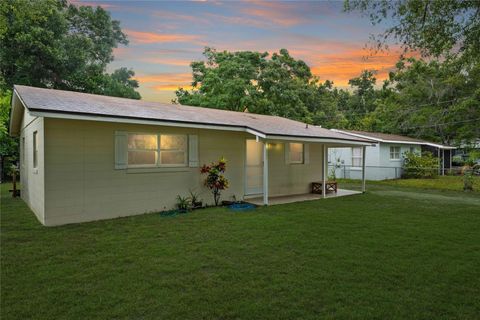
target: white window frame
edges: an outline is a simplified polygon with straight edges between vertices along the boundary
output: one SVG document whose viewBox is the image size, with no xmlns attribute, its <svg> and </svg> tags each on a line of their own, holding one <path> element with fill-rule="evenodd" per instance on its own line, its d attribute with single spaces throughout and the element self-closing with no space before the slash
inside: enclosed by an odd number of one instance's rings
<svg viewBox="0 0 480 320">
<path fill-rule="evenodd" d="M 363 148 L 361 147 L 352 147 L 352 167 L 355 168 L 360 168 L 362 167 L 363 155 Z M 358 149 L 360 150 L 360 154 L 359 156 L 355 156 L 354 149 Z M 360 165 L 355 165 L 355 159 L 358 160 L 359 158 L 360 162 Z"/>
<path fill-rule="evenodd" d="M 127 132 L 127 168 L 145 168 L 168 167 L 188 167 L 188 134 L 175 134 L 163 133 L 141 132 Z M 157 138 L 157 145 L 156 149 L 132 149 L 128 148 L 128 139 L 130 135 L 155 135 Z M 129 164 L 128 153 L 130 151 L 155 151 L 156 153 L 155 158 L 155 164 Z M 161 136 L 184 136 L 186 141 L 184 150 L 178 149 L 161 149 Z M 161 151 L 184 151 L 185 155 L 184 163 L 180 164 L 161 164 Z"/>
<path fill-rule="evenodd" d="M 389 149 L 390 159 L 392 161 L 400 161 L 401 159 L 401 147 L 399 146 L 390 146 L 390 151 Z M 397 152 L 396 152 L 393 150 L 394 148 L 399 150 L 398 151 L 398 158 L 391 156 L 397 154 Z"/>
<path fill-rule="evenodd" d="M 305 144 L 297 142 L 290 142 L 289 145 L 289 163 L 292 164 L 304 164 L 305 160 Z M 292 155 L 292 147 L 291 149 L 292 144 L 299 144 L 302 146 L 302 150 L 301 152 L 302 158 L 300 161 L 296 161 L 292 160 L 291 153 Z"/>
<path fill-rule="evenodd" d="M 33 168 L 36 169 L 38 168 L 38 131 L 34 131 L 33 134 L 32 145 L 33 143 L 33 151 L 32 156 L 33 164 Z"/>
</svg>

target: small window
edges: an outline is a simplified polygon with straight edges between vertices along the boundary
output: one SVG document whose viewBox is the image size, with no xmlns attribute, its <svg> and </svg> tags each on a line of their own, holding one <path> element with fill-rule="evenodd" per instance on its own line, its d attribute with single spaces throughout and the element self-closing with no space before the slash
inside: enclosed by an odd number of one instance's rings
<svg viewBox="0 0 480 320">
<path fill-rule="evenodd" d="M 393 147 L 394 146 L 390 147 L 390 160 L 400 160 L 400 147 L 397 146 Z"/>
<path fill-rule="evenodd" d="M 37 168 L 38 166 L 38 133 L 36 130 L 33 134 L 33 168 Z"/>
<path fill-rule="evenodd" d="M 410 150 L 409 148 L 410 153 L 415 153 L 415 147 L 410 147 Z"/>
<path fill-rule="evenodd" d="M 128 166 L 155 166 L 157 162 L 158 154 L 158 136 L 155 134 L 128 134 Z"/>
<path fill-rule="evenodd" d="M 290 163 L 304 163 L 304 145 L 300 143 L 290 143 L 289 145 L 289 149 Z"/>
<path fill-rule="evenodd" d="M 352 166 L 355 167 L 362 167 L 362 147 L 356 147 L 352 148 Z"/>
</svg>

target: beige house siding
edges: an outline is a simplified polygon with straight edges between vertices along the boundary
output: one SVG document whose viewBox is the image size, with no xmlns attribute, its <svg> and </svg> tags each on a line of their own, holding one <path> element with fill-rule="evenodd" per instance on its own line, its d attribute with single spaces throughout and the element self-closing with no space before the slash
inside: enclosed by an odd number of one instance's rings
<svg viewBox="0 0 480 320">
<path fill-rule="evenodd" d="M 177 195 L 187 196 L 190 188 L 199 191 L 204 201 L 211 202 L 213 197 L 203 186 L 199 168 L 143 168 L 120 170 L 114 169 L 114 131 L 169 133 L 176 134 L 198 134 L 200 165 L 214 161 L 223 156 L 228 159 L 227 177 L 231 182 L 230 188 L 221 195 L 224 200 L 235 195 L 238 199 L 243 196 L 244 178 L 245 141 L 247 134 L 234 132 L 127 124 L 103 122 L 51 119 L 45 119 L 46 133 L 45 155 L 46 163 L 46 225 L 54 225 L 111 218 L 174 208 Z"/>
<path fill-rule="evenodd" d="M 308 143 L 309 154 L 306 164 L 287 164 L 285 160 L 285 143 L 275 143 L 269 150 L 268 156 L 269 164 L 269 195 L 273 196 L 299 194 L 310 193 L 310 183 L 314 181 L 322 181 L 322 165 L 323 145 L 318 143 Z"/>
<path fill-rule="evenodd" d="M 25 110 L 22 122 L 20 136 L 20 167 L 21 197 L 35 214 L 38 219 L 41 223 L 45 223 L 44 215 L 45 211 L 44 198 L 45 200 L 44 185 L 45 178 L 44 161 L 44 118 L 30 116 Z M 33 167 L 33 133 L 37 131 L 38 149 L 38 162 L 37 169 Z"/>
</svg>

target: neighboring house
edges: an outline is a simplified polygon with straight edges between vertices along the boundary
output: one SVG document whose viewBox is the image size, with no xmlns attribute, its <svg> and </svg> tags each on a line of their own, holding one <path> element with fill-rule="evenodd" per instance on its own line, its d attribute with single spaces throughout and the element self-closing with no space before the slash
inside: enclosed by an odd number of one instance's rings
<svg viewBox="0 0 480 320">
<path fill-rule="evenodd" d="M 401 178 L 403 162 L 405 152 L 412 152 L 420 154 L 424 151 L 429 151 L 439 158 L 439 172 L 444 174 L 447 169 L 451 168 L 451 154 L 454 147 L 446 146 L 414 138 L 398 135 L 348 130 L 342 130 L 332 129 L 332 131 L 349 135 L 353 137 L 370 139 L 376 141 L 378 144 L 366 148 L 366 178 L 369 180 L 379 180 Z M 335 167 L 336 176 L 341 178 L 360 179 L 362 170 L 362 148 L 351 147 L 353 148 L 335 148 L 329 149 L 328 157 L 330 172 Z"/>
<path fill-rule="evenodd" d="M 241 199 L 261 196 L 265 205 L 271 196 L 301 194 L 310 192 L 310 182 L 326 180 L 327 150 L 331 147 L 363 147 L 373 144 L 371 140 L 344 134 L 279 117 L 214 109 L 165 104 L 73 92 L 21 86 L 15 86 L 12 101 L 10 133 L 20 138 L 21 196 L 44 225 L 55 225 L 111 218 L 164 210 L 174 208 L 177 195 L 188 195 L 189 190 L 202 191 L 203 201 L 213 199 L 204 187 L 199 167 L 224 157 L 228 160 L 226 174 L 231 186 L 221 194 L 224 199 Z"/>
</svg>

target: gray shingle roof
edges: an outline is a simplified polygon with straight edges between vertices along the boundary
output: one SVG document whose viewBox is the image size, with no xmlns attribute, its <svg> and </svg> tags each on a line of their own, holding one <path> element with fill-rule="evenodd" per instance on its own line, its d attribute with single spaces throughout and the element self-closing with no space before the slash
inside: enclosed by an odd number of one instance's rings
<svg viewBox="0 0 480 320">
<path fill-rule="evenodd" d="M 355 137 L 315 126 L 306 127 L 304 123 L 276 116 L 272 116 L 207 108 L 168 104 L 90 94 L 75 92 L 16 85 L 15 90 L 27 108 L 31 111 L 63 113 L 136 119 L 179 122 L 207 125 L 230 126 L 248 128 L 263 134 L 313 138 L 324 138 L 362 142 L 372 142 L 371 140 Z"/>
</svg>

